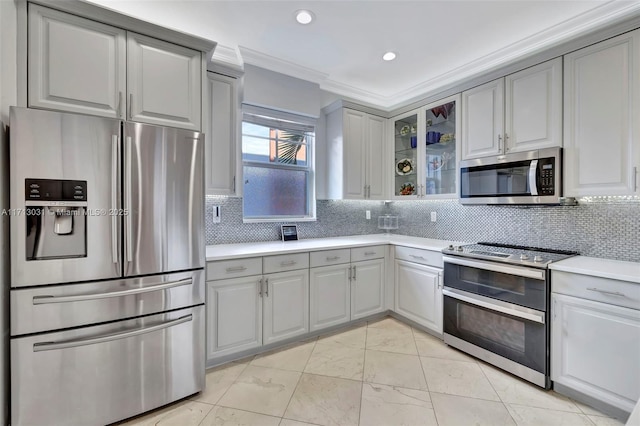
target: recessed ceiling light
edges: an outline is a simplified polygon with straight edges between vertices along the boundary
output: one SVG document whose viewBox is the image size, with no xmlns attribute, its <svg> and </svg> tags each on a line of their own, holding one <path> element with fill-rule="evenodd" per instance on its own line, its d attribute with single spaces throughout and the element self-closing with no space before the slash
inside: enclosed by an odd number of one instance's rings
<svg viewBox="0 0 640 426">
<path fill-rule="evenodd" d="M 395 59 L 396 58 L 396 54 L 393 52 L 389 51 L 384 54 L 382 58 L 386 61 L 391 61 Z"/>
<path fill-rule="evenodd" d="M 295 16 L 298 23 L 305 25 L 311 23 L 314 18 L 314 14 L 310 11 L 306 10 L 300 10 L 296 12 Z"/>
</svg>

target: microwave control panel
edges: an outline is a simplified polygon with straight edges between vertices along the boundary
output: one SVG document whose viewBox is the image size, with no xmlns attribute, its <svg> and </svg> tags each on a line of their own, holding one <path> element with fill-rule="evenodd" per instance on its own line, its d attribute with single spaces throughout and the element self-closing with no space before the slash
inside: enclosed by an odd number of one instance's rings
<svg viewBox="0 0 640 426">
<path fill-rule="evenodd" d="M 538 164 L 539 170 L 538 193 L 543 196 L 550 195 L 554 195 L 555 191 L 555 170 L 554 172 L 555 164 L 555 158 L 544 158 L 540 159 Z"/>
</svg>

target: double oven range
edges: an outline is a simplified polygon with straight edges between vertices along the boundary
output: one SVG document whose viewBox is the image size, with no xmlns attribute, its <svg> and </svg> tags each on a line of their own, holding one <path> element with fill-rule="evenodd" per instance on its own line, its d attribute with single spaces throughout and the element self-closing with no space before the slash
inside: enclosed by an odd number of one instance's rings
<svg viewBox="0 0 640 426">
<path fill-rule="evenodd" d="M 547 268 L 550 263 L 574 256 L 575 252 L 563 251 L 490 243 L 479 243 L 459 246 L 450 246 L 444 250 L 444 342 L 546 389 L 550 388 L 549 366 L 550 273 Z"/>
</svg>

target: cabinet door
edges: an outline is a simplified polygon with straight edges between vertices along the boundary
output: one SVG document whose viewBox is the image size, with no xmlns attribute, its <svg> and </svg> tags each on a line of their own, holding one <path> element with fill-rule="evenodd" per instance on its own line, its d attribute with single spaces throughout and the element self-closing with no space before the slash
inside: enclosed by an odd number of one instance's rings
<svg viewBox="0 0 640 426">
<path fill-rule="evenodd" d="M 384 280 L 385 276 L 384 259 L 378 259 L 376 260 L 359 262 L 352 264 L 351 299 L 351 320 L 353 320 L 384 311 Z"/>
<path fill-rule="evenodd" d="M 350 288 L 349 273 L 350 267 L 348 263 L 340 265 L 312 268 L 310 270 L 310 332 L 346 322 L 350 321 Z"/>
<path fill-rule="evenodd" d="M 29 3 L 28 72 L 28 107 L 42 108 L 94 115 L 113 118 L 123 118 L 126 87 L 126 32 L 120 29 Z"/>
<path fill-rule="evenodd" d="M 413 111 L 391 119 L 391 125 L 392 151 L 389 155 L 393 162 L 388 166 L 391 173 L 391 180 L 390 191 L 393 197 L 400 199 L 414 199 L 422 195 L 422 189 L 421 185 L 424 165 L 422 163 L 422 145 L 418 143 L 419 126 L 419 112 Z"/>
<path fill-rule="evenodd" d="M 207 89 L 209 93 L 210 106 L 205 124 L 206 178 L 206 193 L 214 195 L 235 195 L 236 180 L 238 120 L 237 79 L 222 75 L 208 72 Z"/>
<path fill-rule="evenodd" d="M 262 342 L 262 299 L 260 295 L 261 275 L 248 277 L 207 282 L 207 360 L 214 358 L 261 346 Z"/>
<path fill-rule="evenodd" d="M 128 111 L 130 120 L 152 124 L 183 128 L 197 131 L 201 130 L 201 52 L 142 35 L 129 32 L 127 36 L 127 57 Z"/>
<path fill-rule="evenodd" d="M 553 293 L 552 298 L 551 356 L 551 377 L 553 381 L 626 411 L 630 413 L 640 396 L 640 311 Z"/>
<path fill-rule="evenodd" d="M 562 146 L 562 57 L 537 65 L 505 77 L 505 152 L 523 151 L 551 147 Z"/>
<path fill-rule="evenodd" d="M 367 121 L 367 158 L 366 165 L 367 173 L 366 182 L 367 188 L 365 196 L 369 199 L 385 199 L 385 182 L 383 170 L 385 170 L 384 163 L 384 158 L 385 122 L 384 118 L 369 115 Z"/>
<path fill-rule="evenodd" d="M 267 344 L 307 333 L 309 329 L 309 273 L 307 269 L 298 271 L 287 272 L 265 275 L 265 283 L 263 295 L 264 310 L 263 325 L 263 343 Z"/>
<path fill-rule="evenodd" d="M 442 333 L 442 306 L 443 302 L 441 278 L 440 270 L 426 266 L 399 260 L 395 260 L 395 310 L 400 314 L 438 333 Z"/>
<path fill-rule="evenodd" d="M 477 158 L 501 154 L 503 145 L 504 85 L 504 79 L 499 79 L 477 87 L 462 93 L 462 137 L 463 159 Z"/>
<path fill-rule="evenodd" d="M 640 164 L 640 85 L 637 80 L 640 73 L 640 31 L 636 30 L 577 51 L 565 56 L 565 94 L 565 128 L 564 142 L 565 178 L 564 194 L 568 196 L 613 195 L 631 195 L 637 193 L 636 171 Z"/>
<path fill-rule="evenodd" d="M 365 153 L 365 122 L 367 118 L 365 113 L 353 110 L 345 109 L 343 114 L 343 121 L 344 155 L 343 159 L 344 181 L 344 199 L 364 199 L 365 195 L 366 175 L 365 162 L 366 158 Z"/>
<path fill-rule="evenodd" d="M 425 119 L 425 132 L 421 134 L 421 144 L 425 145 L 423 169 L 425 173 L 423 180 L 424 185 L 423 194 L 429 198 L 438 198 L 457 197 L 458 191 L 457 177 L 460 152 L 458 145 L 460 130 L 460 123 L 458 109 L 460 105 L 460 95 L 455 95 L 426 106 L 421 112 Z"/>
</svg>

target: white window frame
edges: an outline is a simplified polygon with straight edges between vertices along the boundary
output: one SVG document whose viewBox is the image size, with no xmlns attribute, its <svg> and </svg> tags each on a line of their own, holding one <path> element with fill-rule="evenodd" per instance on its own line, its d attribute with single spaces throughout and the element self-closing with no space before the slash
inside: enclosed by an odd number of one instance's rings
<svg viewBox="0 0 640 426">
<path fill-rule="evenodd" d="M 244 198 L 247 194 L 244 190 L 244 179 L 242 179 L 243 209 L 243 223 L 278 222 L 284 223 L 316 221 L 315 160 L 315 146 L 317 130 L 317 118 L 305 116 L 248 104 L 242 104 L 242 123 L 247 122 L 280 129 L 308 131 L 312 128 L 314 135 L 313 141 L 307 145 L 307 166 L 296 166 L 281 164 L 247 161 L 243 157 L 243 143 L 244 133 L 241 132 L 240 154 L 242 171 L 247 166 L 279 169 L 280 170 L 303 170 L 307 172 L 307 202 L 308 216 L 287 215 L 256 217 L 246 217 L 244 213 Z"/>
</svg>

